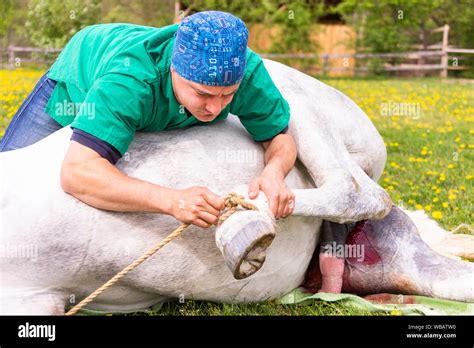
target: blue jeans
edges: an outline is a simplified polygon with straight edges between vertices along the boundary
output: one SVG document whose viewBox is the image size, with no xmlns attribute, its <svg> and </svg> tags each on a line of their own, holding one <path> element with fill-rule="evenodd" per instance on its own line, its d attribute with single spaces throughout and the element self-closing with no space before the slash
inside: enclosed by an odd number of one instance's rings
<svg viewBox="0 0 474 348">
<path fill-rule="evenodd" d="M 0 143 L 0 152 L 10 151 L 28 146 L 35 143 L 56 131 L 63 127 L 48 114 L 44 110 L 53 91 L 57 81 L 52 80 L 47 77 L 48 72 L 46 72 L 22 104 L 12 119 Z"/>
</svg>

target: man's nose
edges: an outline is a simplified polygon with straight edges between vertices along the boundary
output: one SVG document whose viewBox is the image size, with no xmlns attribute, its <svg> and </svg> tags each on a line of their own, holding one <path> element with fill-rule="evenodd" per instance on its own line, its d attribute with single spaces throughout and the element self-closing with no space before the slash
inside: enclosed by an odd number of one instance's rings
<svg viewBox="0 0 474 348">
<path fill-rule="evenodd" d="M 206 110 L 214 115 L 218 115 L 222 109 L 220 98 L 215 97 L 210 99 L 206 105 Z"/>
</svg>

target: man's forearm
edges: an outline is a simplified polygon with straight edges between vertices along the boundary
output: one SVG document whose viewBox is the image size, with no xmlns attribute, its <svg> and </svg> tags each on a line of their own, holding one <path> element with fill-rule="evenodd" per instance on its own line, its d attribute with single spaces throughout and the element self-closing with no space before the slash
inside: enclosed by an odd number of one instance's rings
<svg viewBox="0 0 474 348">
<path fill-rule="evenodd" d="M 265 152 L 265 167 L 261 175 L 267 174 L 278 175 L 284 178 L 293 167 L 295 163 L 297 154 L 296 146 L 291 134 L 287 133 L 288 134 L 281 134 L 275 137 L 269 144 Z"/>
<path fill-rule="evenodd" d="M 63 165 L 61 178 L 63 189 L 85 203 L 97 208 L 114 211 L 131 212 L 152 212 L 169 214 L 171 209 L 169 196 L 172 190 L 167 188 L 127 176 L 103 158 L 98 158 L 86 163 L 76 164 L 67 164 Z"/>
</svg>

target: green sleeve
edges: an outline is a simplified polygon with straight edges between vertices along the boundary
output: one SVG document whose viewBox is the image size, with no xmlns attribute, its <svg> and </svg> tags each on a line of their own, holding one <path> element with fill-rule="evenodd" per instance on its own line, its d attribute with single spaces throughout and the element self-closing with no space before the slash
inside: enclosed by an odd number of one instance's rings
<svg viewBox="0 0 474 348">
<path fill-rule="evenodd" d="M 282 131 L 288 126 L 290 117 L 290 111 L 288 103 L 283 97 L 273 82 L 260 57 L 253 53 L 248 62 L 251 72 L 243 81 L 231 104 L 230 112 L 238 116 L 241 123 L 251 135 L 255 141 L 262 141 L 273 137 Z"/>
<path fill-rule="evenodd" d="M 153 94 L 149 85 L 130 76 L 119 74 L 107 74 L 95 81 L 87 93 L 85 99 L 74 120 L 71 124 L 71 127 L 77 128 L 91 134 L 115 147 L 123 156 L 133 139 L 136 130 L 144 127 L 151 118 L 153 103 Z"/>
</svg>

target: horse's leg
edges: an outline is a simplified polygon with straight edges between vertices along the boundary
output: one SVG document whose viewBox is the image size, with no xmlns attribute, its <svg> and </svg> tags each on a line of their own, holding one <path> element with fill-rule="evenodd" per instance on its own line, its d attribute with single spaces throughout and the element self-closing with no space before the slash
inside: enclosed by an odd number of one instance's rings
<svg viewBox="0 0 474 348">
<path fill-rule="evenodd" d="M 392 205 L 390 198 L 384 190 L 368 177 L 366 173 L 351 158 L 345 149 L 338 150 L 329 145 L 325 145 L 322 138 L 320 143 L 316 145 L 299 145 L 298 150 L 300 158 L 313 178 L 317 188 L 313 189 L 295 190 L 295 207 L 293 215 L 315 216 L 338 223 L 353 222 L 368 219 L 381 219 L 389 212 Z"/>
<path fill-rule="evenodd" d="M 360 223 L 349 233 L 346 243 L 352 246 L 364 247 L 363 258 L 350 257 L 346 258 L 343 289 L 346 292 L 353 292 L 361 294 L 384 292 L 423 295 L 438 298 L 470 302 L 474 301 L 474 267 L 473 263 L 448 258 L 433 251 L 421 238 L 416 227 L 409 217 L 398 208 L 394 206 L 392 210 L 383 220 L 371 220 Z"/>
<path fill-rule="evenodd" d="M 275 62 L 266 60 L 265 64 L 278 88 L 289 104 L 291 112 L 289 129 L 295 140 L 298 151 L 298 159 L 303 163 L 317 188 L 300 191 L 295 190 L 296 196 L 294 214 L 299 215 L 314 216 L 340 223 L 357 221 L 367 219 L 382 218 L 390 211 L 391 203 L 389 195 L 370 178 L 377 180 L 382 173 L 386 155 L 386 150 L 382 139 L 373 125 L 363 111 L 347 96 L 309 76 Z"/>
<path fill-rule="evenodd" d="M 385 148 L 383 142 L 375 129 L 370 129 L 371 124 L 368 119 L 364 125 L 369 129 L 357 129 L 358 124 L 354 124 L 356 134 L 348 134 L 337 122 L 331 121 L 327 122 L 328 116 L 318 117 L 318 113 L 330 113 L 330 110 L 316 110 L 308 103 L 301 105 L 292 105 L 292 114 L 293 118 L 290 124 L 290 130 L 297 144 L 299 161 L 300 159 L 313 179 L 317 188 L 304 190 L 295 190 L 296 200 L 294 214 L 316 216 L 339 223 L 360 221 L 366 219 L 379 219 L 384 217 L 390 210 L 392 204 L 388 195 L 371 177 L 377 179 L 381 174 L 385 160 Z M 346 123 L 352 123 L 352 119 L 351 110 L 347 110 Z M 365 140 L 366 144 L 365 148 L 356 148 Z M 361 115 L 353 115 L 356 120 Z M 368 148 L 372 151 L 363 151 Z"/>
</svg>

